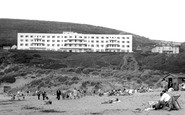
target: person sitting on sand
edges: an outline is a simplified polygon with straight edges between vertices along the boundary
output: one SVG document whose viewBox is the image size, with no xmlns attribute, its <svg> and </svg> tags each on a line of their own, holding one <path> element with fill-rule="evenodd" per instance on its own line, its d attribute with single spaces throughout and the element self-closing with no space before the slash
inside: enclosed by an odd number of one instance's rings
<svg viewBox="0 0 185 115">
<path fill-rule="evenodd" d="M 52 101 L 48 99 L 50 98 L 48 97 L 46 97 L 46 99 L 45 104 L 48 105 L 48 104 L 52 104 Z"/>
<path fill-rule="evenodd" d="M 154 110 L 160 109 L 164 109 L 162 108 L 169 110 L 178 110 L 178 107 L 177 107 L 173 96 L 171 96 L 165 91 L 167 90 L 163 90 L 161 94 L 160 95 L 161 97 L 157 104 L 156 103 L 153 107 L 156 109 Z"/>
<path fill-rule="evenodd" d="M 103 104 L 110 104 L 114 103 L 121 102 L 117 97 L 116 99 L 112 99 L 104 102 L 101 103 Z"/>
</svg>

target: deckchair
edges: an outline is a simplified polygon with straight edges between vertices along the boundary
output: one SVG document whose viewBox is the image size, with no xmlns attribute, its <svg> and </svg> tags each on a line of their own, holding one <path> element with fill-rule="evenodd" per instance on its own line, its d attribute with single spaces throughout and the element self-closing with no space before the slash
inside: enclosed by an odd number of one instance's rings
<svg viewBox="0 0 185 115">
<path fill-rule="evenodd" d="M 181 107 L 179 103 L 178 102 L 178 98 L 181 96 L 179 95 L 174 95 L 173 98 L 174 96 L 174 100 L 178 105 L 181 110 Z"/>
</svg>

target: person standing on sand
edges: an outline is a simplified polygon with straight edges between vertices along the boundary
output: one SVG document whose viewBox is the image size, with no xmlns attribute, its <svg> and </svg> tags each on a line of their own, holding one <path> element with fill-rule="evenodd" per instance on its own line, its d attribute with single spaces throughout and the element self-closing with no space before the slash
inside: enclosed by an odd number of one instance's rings
<svg viewBox="0 0 185 115">
<path fill-rule="evenodd" d="M 56 93 L 58 101 L 59 100 L 60 100 L 61 91 L 58 89 Z"/>
<path fill-rule="evenodd" d="M 42 92 L 43 100 L 45 100 L 46 96 L 46 91 L 44 91 Z"/>
<path fill-rule="evenodd" d="M 38 89 L 36 92 L 36 93 L 38 97 L 38 100 L 40 100 L 40 97 L 41 93 Z"/>
</svg>

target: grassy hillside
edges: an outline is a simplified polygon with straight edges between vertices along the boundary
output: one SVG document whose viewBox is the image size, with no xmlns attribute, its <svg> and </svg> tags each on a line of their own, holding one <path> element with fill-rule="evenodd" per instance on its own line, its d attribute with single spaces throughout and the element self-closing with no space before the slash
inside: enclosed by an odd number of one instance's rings
<svg viewBox="0 0 185 115">
<path fill-rule="evenodd" d="M 29 20 L 8 19 L 7 19 L 0 19 L 0 47 L 6 45 L 12 45 L 17 43 L 16 41 L 17 37 L 17 33 L 25 32 L 26 33 L 61 33 L 64 31 L 72 31 L 85 34 L 131 34 L 131 33 L 126 32 L 119 30 L 112 29 L 108 28 L 90 25 L 83 24 L 79 24 L 62 22 L 43 21 Z M 149 39 L 138 35 L 133 34 L 133 47 L 134 49 L 139 45 L 144 48 L 147 48 L 153 45 L 154 43 L 153 41 Z"/>
</svg>

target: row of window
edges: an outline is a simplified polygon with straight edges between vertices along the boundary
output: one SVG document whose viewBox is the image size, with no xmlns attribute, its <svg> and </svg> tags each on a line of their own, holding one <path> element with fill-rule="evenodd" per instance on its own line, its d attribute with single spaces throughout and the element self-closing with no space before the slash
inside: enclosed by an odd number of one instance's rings
<svg viewBox="0 0 185 115">
<path fill-rule="evenodd" d="M 120 47 L 121 45 L 87 45 L 90 47 L 90 46 L 93 47 L 105 47 L 103 46 L 110 47 Z M 72 47 L 76 46 L 75 47 L 77 46 L 82 47 L 80 46 L 87 47 L 87 46 L 85 43 L 84 45 L 80 44 L 76 45 L 78 44 L 64 44 L 65 47 L 66 46 L 74 46 Z M 51 46 L 49 45 L 54 46 L 59 46 L 57 47 L 63 46 L 63 44 L 47 44 L 47 46 Z M 35 44 L 31 44 L 31 46 L 45 46 L 45 44 L 41 44 L 37 43 Z M 131 46 L 127 45 L 122 45 L 122 48 L 123 47 L 127 47 L 128 48 Z M 20 46 L 24 46 L 24 43 L 23 45 L 21 42 Z M 26 47 L 27 45 L 28 47 L 28 44 L 25 44 Z"/>
<path fill-rule="evenodd" d="M 111 36 L 76 36 L 78 35 L 72 36 L 59 36 L 49 35 L 45 36 L 47 35 L 43 36 L 39 35 L 41 36 L 36 35 L 38 36 L 28 35 L 20 35 L 20 38 L 90 38 L 94 39 L 95 38 L 99 39 L 100 37 L 102 39 L 107 38 L 105 39 L 113 38 L 122 39 L 120 38 L 125 39 L 130 39 L 130 37 L 119 37 L 113 36 L 115 37 Z"/>
<path fill-rule="evenodd" d="M 87 42 L 86 40 L 85 40 L 64 40 L 64 42 L 84 42 L 82 41 Z M 45 42 L 45 40 L 37 39 L 33 40 L 30 41 L 34 42 Z M 104 43 L 105 41 L 101 41 L 95 40 L 97 41 L 90 40 L 92 41 L 88 40 L 88 42 L 95 43 L 93 42 L 100 43 L 98 42 Z M 120 43 L 120 41 L 113 41 L 109 40 L 111 41 L 106 41 L 107 44 L 108 43 Z M 51 40 L 52 42 L 56 42 L 54 41 L 59 42 L 63 42 L 63 40 L 59 41 L 61 40 Z M 122 43 L 130 43 L 130 41 L 122 41 Z M 19 40 L 22 42 L 24 41 L 23 39 L 22 39 Z M 25 39 L 25 41 L 26 42 L 28 42 L 28 39 Z M 50 42 L 50 40 L 47 40 L 47 42 Z"/>
</svg>

